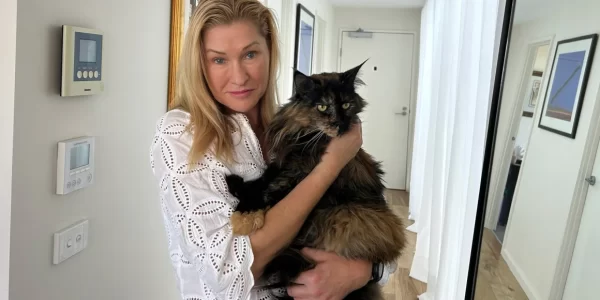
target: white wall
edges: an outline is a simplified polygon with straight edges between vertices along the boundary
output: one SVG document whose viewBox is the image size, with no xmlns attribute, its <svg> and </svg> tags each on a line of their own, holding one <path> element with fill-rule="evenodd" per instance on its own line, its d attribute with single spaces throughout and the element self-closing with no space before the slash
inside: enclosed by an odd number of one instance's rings
<svg viewBox="0 0 600 300">
<path fill-rule="evenodd" d="M 527 143 L 529 138 L 529 134 L 532 128 L 533 124 L 533 119 L 534 118 L 530 117 L 521 116 L 518 131 L 515 142 L 515 148 L 520 145 L 521 149 L 526 149 Z"/>
<path fill-rule="evenodd" d="M 365 8 L 343 7 L 334 7 L 334 14 L 335 22 L 333 28 L 334 43 L 332 51 L 330 55 L 337 71 L 338 66 L 340 35 L 341 29 L 355 29 L 362 28 L 366 30 L 391 30 L 415 32 L 417 35 L 415 42 L 418 48 L 421 22 L 421 8 L 408 8 L 404 9 L 396 8 Z M 418 63 L 418 54 L 415 58 Z M 417 48 L 417 54 L 419 53 Z"/>
<path fill-rule="evenodd" d="M 278 81 L 279 98 L 281 102 L 286 102 L 291 96 L 293 82 L 292 80 L 294 61 L 295 26 L 296 18 L 297 4 L 299 3 L 306 7 L 311 13 L 315 15 L 315 26 L 318 26 L 318 17 L 325 21 L 325 25 L 324 32 L 325 36 L 323 48 L 315 45 L 313 64 L 314 67 L 319 56 L 323 55 L 327 58 L 323 60 L 322 71 L 333 71 L 336 66 L 336 61 L 329 59 L 332 51 L 334 37 L 333 32 L 333 9 L 329 1 L 321 0 L 264 0 L 263 2 L 272 9 L 278 20 L 280 34 L 281 66 Z M 317 44 L 317 33 L 315 33 L 315 39 L 314 43 Z M 318 31 L 321 28 L 314 28 Z"/>
<path fill-rule="evenodd" d="M 0 300 L 8 300 L 10 251 L 11 194 L 13 138 L 14 102 L 16 43 L 17 7 L 17 0 L 5 0 L 0 3 L 0 38 L 3 42 L 0 48 L 0 154 L 0 275 Z"/>
<path fill-rule="evenodd" d="M 170 1 L 149 2 L 141 0 L 120 1 L 116 0 L 95 1 L 91 0 L 18 0 L 18 9 L 14 141 L 10 300 L 47 299 L 75 300 L 136 299 L 178 299 L 177 288 L 168 254 L 156 183 L 151 174 L 148 153 L 157 118 L 166 111 Z M 78 25 L 104 30 L 104 67 L 105 91 L 98 96 L 66 98 L 59 97 L 61 56 L 61 24 Z M 96 135 L 96 182 L 92 187 L 64 196 L 55 195 L 56 142 L 81 135 Z M 88 218 L 90 222 L 89 248 L 59 265 L 52 265 L 52 234 L 82 218 Z"/>
<path fill-rule="evenodd" d="M 416 112 L 416 105 L 418 81 L 419 45 L 421 18 L 421 8 L 365 8 L 343 7 L 334 7 L 335 24 L 333 28 L 334 32 L 334 46 L 331 53 L 331 60 L 335 62 L 335 69 L 339 68 L 338 63 L 340 43 L 340 32 L 344 29 L 358 29 L 359 27 L 365 30 L 383 30 L 406 31 L 416 33 L 414 44 L 415 48 L 413 78 L 413 86 L 410 112 L 408 144 L 408 149 L 406 181 L 407 190 L 410 190 L 410 180 L 412 157 L 412 148 L 415 116 Z"/>
<path fill-rule="evenodd" d="M 541 129 L 537 127 L 539 116 L 535 120 L 525 162 L 521 170 L 519 187 L 515 194 L 508 230 L 505 239 L 503 252 L 517 278 L 521 278 L 521 283 L 531 299 L 548 299 L 572 199 L 582 156 L 600 82 L 600 54 L 597 50 L 595 56 L 583 105 L 576 139 L 569 139 Z M 557 41 L 600 31 L 600 20 L 595 13 L 600 10 L 600 2 L 594 1 L 574 0 L 568 2 L 558 1 L 547 14 L 547 18 L 522 24 L 516 26 L 510 50 L 506 84 L 509 91 L 516 90 L 519 78 L 518 71 L 525 63 L 526 45 L 531 40 L 555 34 L 555 39 L 550 51 L 552 59 Z M 514 97 L 503 97 L 501 122 L 506 122 L 514 101 Z M 543 105 L 538 105 L 537 110 L 541 109 Z"/>
</svg>

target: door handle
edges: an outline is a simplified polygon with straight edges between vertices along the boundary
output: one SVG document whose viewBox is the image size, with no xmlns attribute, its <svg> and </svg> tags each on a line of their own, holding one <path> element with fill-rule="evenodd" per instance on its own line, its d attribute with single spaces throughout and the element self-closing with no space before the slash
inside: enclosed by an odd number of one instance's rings
<svg viewBox="0 0 600 300">
<path fill-rule="evenodd" d="M 397 115 L 403 115 L 404 116 L 408 114 L 406 111 L 402 111 L 404 112 L 400 112 L 394 113 Z"/>
<path fill-rule="evenodd" d="M 592 175 L 586 178 L 585 179 L 586 183 L 587 181 L 589 185 L 594 186 L 596 182 L 596 177 Z"/>
</svg>

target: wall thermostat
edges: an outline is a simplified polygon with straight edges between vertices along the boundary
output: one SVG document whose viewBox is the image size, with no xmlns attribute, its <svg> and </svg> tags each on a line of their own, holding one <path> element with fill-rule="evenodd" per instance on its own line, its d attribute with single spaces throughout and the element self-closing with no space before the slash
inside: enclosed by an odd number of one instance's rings
<svg viewBox="0 0 600 300">
<path fill-rule="evenodd" d="M 95 137 L 81 137 L 58 142 L 57 169 L 57 194 L 62 195 L 81 189 L 93 184 L 94 180 L 94 153 Z"/>
<path fill-rule="evenodd" d="M 99 93 L 104 90 L 103 75 L 103 34 L 98 30 L 73 26 L 63 25 L 62 56 L 62 71 L 61 96 L 68 96 L 91 95 Z"/>
</svg>

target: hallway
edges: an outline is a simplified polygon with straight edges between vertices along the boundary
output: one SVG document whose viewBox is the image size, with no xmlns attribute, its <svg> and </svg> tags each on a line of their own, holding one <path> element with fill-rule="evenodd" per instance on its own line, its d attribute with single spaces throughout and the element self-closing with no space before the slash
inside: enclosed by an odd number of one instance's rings
<svg viewBox="0 0 600 300">
<path fill-rule="evenodd" d="M 426 284 L 410 277 L 409 274 L 414 254 L 416 243 L 416 234 L 405 229 L 407 236 L 408 244 L 403 256 L 398 261 L 398 267 L 394 274 L 392 274 L 388 282 L 384 288 L 385 300 L 416 300 L 418 296 L 426 291 Z M 390 202 L 395 213 L 401 217 L 406 227 L 414 223 L 408 217 L 408 211 L 409 195 L 406 191 L 392 190 L 387 190 L 385 196 Z"/>
</svg>

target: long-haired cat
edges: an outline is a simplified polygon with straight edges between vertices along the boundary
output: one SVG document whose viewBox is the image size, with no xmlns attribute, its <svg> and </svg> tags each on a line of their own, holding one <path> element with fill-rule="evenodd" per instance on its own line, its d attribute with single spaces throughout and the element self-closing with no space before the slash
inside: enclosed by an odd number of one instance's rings
<svg viewBox="0 0 600 300">
<path fill-rule="evenodd" d="M 262 177 L 245 183 L 241 177 L 232 174 L 226 178 L 231 193 L 240 200 L 235 212 L 231 218 L 234 234 L 247 234 L 262 227 L 266 210 L 286 196 L 319 162 L 331 138 L 346 133 L 367 103 L 355 90 L 363 82 L 356 76 L 364 63 L 343 73 L 325 73 L 307 76 L 298 71 L 294 73 L 295 93 L 288 103 L 279 110 L 267 129 L 266 133 L 272 159 Z M 300 254 L 300 248 L 311 247 L 332 251 L 343 257 L 351 259 L 364 259 L 374 262 L 388 263 L 397 260 L 405 245 L 404 228 L 400 218 L 394 214 L 384 199 L 384 185 L 381 178 L 383 174 L 380 164 L 361 148 L 356 156 L 345 167 L 320 200 L 289 247 L 285 249 L 265 267 L 264 276 L 268 278 L 275 274 L 279 281 L 272 286 L 288 287 L 300 273 L 315 266 L 312 262 Z M 383 299 L 379 284 L 371 282 L 364 287 L 351 293 L 345 299 L 375 300 Z"/>
</svg>

